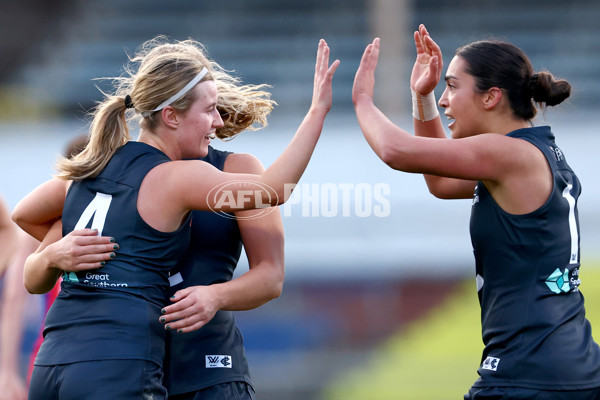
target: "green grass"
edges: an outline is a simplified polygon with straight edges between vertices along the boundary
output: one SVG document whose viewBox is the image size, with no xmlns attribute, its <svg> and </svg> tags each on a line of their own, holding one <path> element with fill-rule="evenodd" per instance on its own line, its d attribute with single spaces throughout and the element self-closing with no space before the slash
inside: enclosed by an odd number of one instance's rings
<svg viewBox="0 0 600 400">
<path fill-rule="evenodd" d="M 414 323 L 401 333 L 382 343 L 365 364 L 344 373 L 322 392 L 321 400 L 390 400 L 413 399 L 424 400 L 461 399 L 471 385 L 477 378 L 476 370 L 479 364 L 483 345 L 480 334 L 480 312 L 473 279 L 467 281 L 441 306 L 424 318 Z M 599 339 L 600 325 L 600 262 L 593 265 L 587 263 L 581 273 L 582 283 L 580 287 L 586 299 L 586 309 L 588 318 L 594 328 L 595 338 Z"/>
</svg>

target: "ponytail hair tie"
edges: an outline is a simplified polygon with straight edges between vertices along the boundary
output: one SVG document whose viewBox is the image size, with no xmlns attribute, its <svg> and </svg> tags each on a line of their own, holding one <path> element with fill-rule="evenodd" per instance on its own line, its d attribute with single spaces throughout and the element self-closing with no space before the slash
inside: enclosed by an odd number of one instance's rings
<svg viewBox="0 0 600 400">
<path fill-rule="evenodd" d="M 131 109 L 135 108 L 131 97 L 128 93 L 128 95 L 126 95 L 124 100 L 125 106 L 127 109 Z"/>
<path fill-rule="evenodd" d="M 531 76 L 529 80 L 529 96 L 534 99 L 536 91 L 538 82 L 538 74 L 536 73 Z"/>
</svg>

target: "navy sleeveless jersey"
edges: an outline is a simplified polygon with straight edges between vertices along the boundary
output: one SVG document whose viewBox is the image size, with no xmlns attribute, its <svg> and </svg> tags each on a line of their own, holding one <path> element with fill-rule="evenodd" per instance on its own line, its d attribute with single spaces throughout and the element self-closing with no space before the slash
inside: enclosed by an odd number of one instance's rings
<svg viewBox="0 0 600 400">
<path fill-rule="evenodd" d="M 175 233 L 159 232 L 144 222 L 137 210 L 137 197 L 142 180 L 152 168 L 170 159 L 156 148 L 140 142 L 129 142 L 120 148 L 97 177 L 73 183 L 67 194 L 63 216 L 63 235 L 80 228 L 98 228 L 101 235 L 116 237 L 119 247 L 116 258 L 109 261 L 100 269 L 75 273 L 64 273 L 61 291 L 47 314 L 44 332 L 44 340 L 36 359 L 35 365 L 53 365 L 84 361 L 115 359 L 139 359 L 153 361 L 162 366 L 165 349 L 165 331 L 159 320 L 161 308 L 168 302 L 169 272 L 183 256 L 189 245 L 190 216 Z"/>
<path fill-rule="evenodd" d="M 198 330 L 188 333 L 180 334 L 173 332 L 167 332 L 167 358 L 165 364 L 165 383 L 170 395 L 192 392 L 221 383 L 237 381 L 242 381 L 251 384 L 242 335 L 237 326 L 232 312 L 219 310 L 211 321 Z M 180 281 L 173 281 L 172 293 L 189 286 L 206 285 L 225 282 L 231 280 L 241 253 L 242 245 L 239 229 L 234 215 L 230 214 L 231 219 L 213 212 L 196 211 L 192 212 L 192 231 L 190 248 L 184 260 L 178 267 L 179 273 L 172 276 Z M 211 147 L 205 161 L 222 170 L 226 158 L 230 153 L 216 150 Z"/>
<path fill-rule="evenodd" d="M 473 386 L 514 386 L 545 390 L 576 390 L 600 386 L 600 349 L 591 336 L 591 326 L 585 316 L 584 298 L 579 289 L 580 282 L 579 232 L 577 202 L 581 189 L 579 180 L 568 164 L 562 151 L 557 147 L 551 129 L 547 126 L 521 129 L 512 132 L 507 136 L 525 140 L 533 144 L 545 155 L 553 173 L 553 189 L 545 204 L 533 212 L 523 215 L 508 214 L 499 207 L 482 182 L 478 183 L 473 201 L 470 228 L 476 263 L 477 285 L 481 308 L 482 334 L 485 347 L 478 373 L 480 377 Z"/>
</svg>

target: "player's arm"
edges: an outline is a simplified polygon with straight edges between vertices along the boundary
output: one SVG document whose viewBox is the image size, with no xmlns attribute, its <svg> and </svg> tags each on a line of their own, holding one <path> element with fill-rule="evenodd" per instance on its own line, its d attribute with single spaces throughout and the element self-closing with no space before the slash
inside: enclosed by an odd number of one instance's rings
<svg viewBox="0 0 600 400">
<path fill-rule="evenodd" d="M 236 215 L 249 265 L 249 270 L 237 278 L 228 282 L 206 286 L 189 287 L 178 291 L 172 300 L 176 303 L 165 308 L 164 321 L 170 328 L 187 332 L 200 328 L 213 318 L 218 310 L 236 311 L 254 309 L 279 296 L 282 290 L 284 278 L 284 232 L 279 209 L 267 210 L 239 211 Z M 224 170 L 231 172 L 246 172 L 260 174 L 264 169 L 258 159 L 250 154 L 236 154 L 228 156 Z"/>
<path fill-rule="evenodd" d="M 19 372 L 20 360 L 20 352 L 24 328 L 25 307 L 27 299 L 27 292 L 23 286 L 23 268 L 26 257 L 37 248 L 39 242 L 24 232 L 19 232 L 18 249 L 10 264 L 5 276 L 0 311 L 0 356 L 0 394 L 0 400 L 25 400 L 27 396 L 26 386 Z"/>
<path fill-rule="evenodd" d="M 9 210 L 1 197 L 0 200 L 0 275 L 1 277 L 8 267 L 10 261 L 16 249 L 18 241 L 17 235 L 18 231 L 17 228 L 11 220 Z"/>
<path fill-rule="evenodd" d="M 113 237 L 97 236 L 97 231 L 92 229 L 84 229 L 73 231 L 62 237 L 62 220 L 58 220 L 53 225 L 42 241 L 38 249 L 26 259 L 23 277 L 25 286 L 30 293 L 35 294 L 46 293 L 52 289 L 63 271 L 74 272 L 101 268 L 109 260 L 115 256 L 114 252 L 119 248 Z"/>
<path fill-rule="evenodd" d="M 54 223 L 61 218 L 62 213 L 69 182 L 61 179 L 54 178 L 40 185 L 36 188 L 20 201 L 14 209 L 12 215 L 13 220 L 26 232 L 38 240 L 42 241 Z"/>
</svg>

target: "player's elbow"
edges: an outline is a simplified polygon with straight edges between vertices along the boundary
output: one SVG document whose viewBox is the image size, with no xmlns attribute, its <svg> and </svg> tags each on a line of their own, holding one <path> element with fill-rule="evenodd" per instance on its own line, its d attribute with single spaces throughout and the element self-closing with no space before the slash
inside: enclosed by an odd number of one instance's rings
<svg viewBox="0 0 600 400">
<path fill-rule="evenodd" d="M 267 282 L 265 288 L 265 294 L 266 302 L 277 298 L 281 296 L 283 290 L 284 276 L 284 271 L 278 271 L 277 273 L 273 272 L 271 273 L 270 278 Z"/>
</svg>

